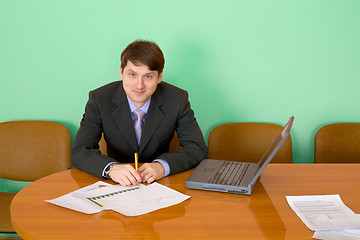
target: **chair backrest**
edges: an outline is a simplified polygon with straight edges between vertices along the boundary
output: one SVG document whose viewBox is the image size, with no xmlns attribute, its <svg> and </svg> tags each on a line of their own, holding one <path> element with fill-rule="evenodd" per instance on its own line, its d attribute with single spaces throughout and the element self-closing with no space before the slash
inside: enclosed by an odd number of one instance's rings
<svg viewBox="0 0 360 240">
<path fill-rule="evenodd" d="M 315 136 L 314 163 L 360 163 L 360 123 L 337 123 L 324 126 L 318 130 Z"/>
<path fill-rule="evenodd" d="M 70 151 L 71 149 L 71 136 L 69 130 L 63 125 L 59 123 L 47 121 L 13 121 L 0 123 L 0 178 L 2 178 L 19 181 L 33 181 L 50 174 L 68 169 L 71 165 Z"/>
<path fill-rule="evenodd" d="M 213 159 L 236 161 L 258 162 L 269 147 L 279 134 L 283 128 L 282 126 L 268 123 L 229 123 L 220 125 L 211 130 L 208 140 L 208 150 L 209 148 L 208 158 Z M 289 136 L 271 162 L 272 163 L 292 163 L 292 145 L 291 136 Z"/>
<path fill-rule="evenodd" d="M 181 148 L 179 140 L 176 131 L 174 135 L 174 136 L 171 142 L 170 141 L 169 152 L 172 153 L 170 152 L 175 152 Z"/>
<path fill-rule="evenodd" d="M 174 135 L 174 136 L 170 144 L 169 148 L 169 152 L 175 152 L 179 149 L 181 148 L 180 145 L 180 143 L 177 136 L 176 131 Z M 102 135 L 102 137 L 99 142 L 99 145 L 101 153 L 106 155 L 107 153 L 107 146 L 106 142 L 104 138 L 104 135 Z"/>
<path fill-rule="evenodd" d="M 98 144 L 99 144 L 99 150 L 100 150 L 102 154 L 107 155 L 107 146 L 104 136 L 104 134 L 102 134 L 102 136 Z"/>
</svg>

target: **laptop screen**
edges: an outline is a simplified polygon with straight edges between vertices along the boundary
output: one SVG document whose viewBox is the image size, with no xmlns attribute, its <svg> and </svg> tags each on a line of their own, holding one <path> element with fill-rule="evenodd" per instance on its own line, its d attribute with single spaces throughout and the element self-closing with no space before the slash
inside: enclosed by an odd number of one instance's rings
<svg viewBox="0 0 360 240">
<path fill-rule="evenodd" d="M 293 123 L 294 118 L 293 115 L 290 119 L 279 134 L 273 143 L 272 143 L 258 163 L 261 167 L 249 185 L 253 185 L 256 181 L 257 179 L 274 156 L 280 148 L 290 133 L 291 128 Z"/>
</svg>

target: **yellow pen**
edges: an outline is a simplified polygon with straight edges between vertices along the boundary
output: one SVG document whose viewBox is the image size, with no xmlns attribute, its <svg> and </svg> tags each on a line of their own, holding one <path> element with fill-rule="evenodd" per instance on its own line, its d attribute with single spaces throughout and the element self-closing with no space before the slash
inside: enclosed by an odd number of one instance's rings
<svg viewBox="0 0 360 240">
<path fill-rule="evenodd" d="M 138 171 L 138 153 L 134 153 L 135 161 L 135 170 Z M 137 183 L 138 185 L 138 180 Z"/>
</svg>

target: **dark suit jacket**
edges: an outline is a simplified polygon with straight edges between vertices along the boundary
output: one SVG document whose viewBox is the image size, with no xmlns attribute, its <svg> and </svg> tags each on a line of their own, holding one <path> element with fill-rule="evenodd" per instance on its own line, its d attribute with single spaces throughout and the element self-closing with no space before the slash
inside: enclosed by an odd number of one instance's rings
<svg viewBox="0 0 360 240">
<path fill-rule="evenodd" d="M 189 102 L 187 92 L 164 82 L 161 82 L 152 96 L 150 104 L 143 127 L 140 145 L 138 147 L 132 121 L 131 114 L 127 98 L 121 81 L 117 81 L 106 85 L 90 92 L 89 97 L 81 123 L 76 137 L 73 146 L 71 154 L 73 165 L 91 174 L 101 177 L 103 169 L 109 162 L 116 161 L 123 163 L 127 162 L 134 163 L 134 152 L 139 153 L 139 162 L 151 162 L 157 158 L 165 159 L 168 163 L 170 167 L 170 174 L 187 170 L 196 166 L 202 160 L 207 157 L 208 150 L 204 141 L 203 136 L 195 118 Z M 174 131 L 176 131 L 182 148 L 174 153 L 168 153 L 169 149 L 169 145 L 174 135 Z M 98 143 L 103 133 L 107 144 L 107 151 L 108 155 L 102 155 L 99 149 Z"/>
</svg>

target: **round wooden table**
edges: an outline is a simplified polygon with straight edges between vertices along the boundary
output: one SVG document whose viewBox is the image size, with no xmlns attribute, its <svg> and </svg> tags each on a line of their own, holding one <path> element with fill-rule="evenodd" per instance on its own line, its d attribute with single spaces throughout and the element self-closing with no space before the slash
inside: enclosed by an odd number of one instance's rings
<svg viewBox="0 0 360 240">
<path fill-rule="evenodd" d="M 77 169 L 72 169 L 47 176 L 28 185 L 17 194 L 11 205 L 11 214 L 13 226 L 19 235 L 25 239 L 173 239 L 311 239 L 314 232 L 308 229 L 292 210 L 287 203 L 285 196 L 339 194 L 346 205 L 356 213 L 360 213 L 360 164 L 270 164 L 265 170 L 255 186 L 252 196 L 186 189 L 185 182 L 192 170 L 164 178 L 157 182 L 180 192 L 191 196 L 191 198 L 179 204 L 136 217 L 128 217 L 110 210 L 88 215 L 45 202 L 94 183 L 102 180 Z M 105 181 L 114 184 L 110 179 Z"/>
</svg>

